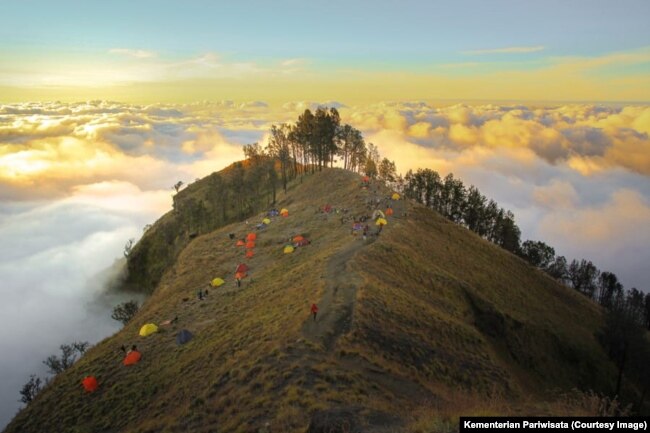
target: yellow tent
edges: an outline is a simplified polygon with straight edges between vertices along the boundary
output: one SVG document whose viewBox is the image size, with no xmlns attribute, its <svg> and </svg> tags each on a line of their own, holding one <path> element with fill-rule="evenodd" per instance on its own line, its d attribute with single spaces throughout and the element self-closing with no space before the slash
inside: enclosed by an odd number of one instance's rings
<svg viewBox="0 0 650 433">
<path fill-rule="evenodd" d="M 294 247 L 290 245 L 288 245 L 284 247 L 284 253 L 287 254 L 292 253 L 294 251 Z"/>
<path fill-rule="evenodd" d="M 145 337 L 157 332 L 158 328 L 155 324 L 151 323 L 150 323 L 143 325 L 139 332 L 139 335 Z"/>
<path fill-rule="evenodd" d="M 400 199 L 400 195 L 397 193 L 393 193 L 392 195 L 392 199 L 394 200 L 398 200 Z"/>
<path fill-rule="evenodd" d="M 376 222 L 377 227 L 378 226 L 382 225 L 386 225 L 387 224 L 387 220 L 383 218 L 378 218 Z"/>
<path fill-rule="evenodd" d="M 211 285 L 214 287 L 218 287 L 224 284 L 226 282 L 221 278 L 216 278 L 211 281 Z"/>
<path fill-rule="evenodd" d="M 283 216 L 288 216 L 289 212 L 288 209 L 284 208 L 280 211 L 280 215 Z"/>
<path fill-rule="evenodd" d="M 269 223 L 270 225 L 271 220 L 268 218 L 264 218 L 262 221 L 263 223 L 268 225 Z"/>
</svg>

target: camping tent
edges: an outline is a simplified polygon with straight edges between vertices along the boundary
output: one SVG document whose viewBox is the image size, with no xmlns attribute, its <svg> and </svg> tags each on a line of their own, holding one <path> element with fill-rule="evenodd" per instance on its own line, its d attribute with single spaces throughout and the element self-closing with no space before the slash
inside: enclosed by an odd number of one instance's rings
<svg viewBox="0 0 650 433">
<path fill-rule="evenodd" d="M 235 278 L 240 280 L 246 277 L 248 275 L 244 272 L 238 272 L 235 274 Z"/>
<path fill-rule="evenodd" d="M 137 363 L 141 360 L 141 356 L 142 356 L 140 352 L 136 350 L 133 350 L 127 354 L 122 363 L 126 366 L 133 365 Z"/>
<path fill-rule="evenodd" d="M 270 224 L 271 220 L 268 218 L 264 218 L 262 221 L 262 223 L 266 225 Z"/>
<path fill-rule="evenodd" d="M 248 233 L 248 234 L 246 238 L 247 241 L 255 241 L 257 237 L 256 233 Z"/>
<path fill-rule="evenodd" d="M 394 200 L 398 200 L 400 199 L 400 195 L 399 194 L 395 192 L 396 193 L 393 193 L 391 198 Z"/>
<path fill-rule="evenodd" d="M 251 249 L 255 248 L 255 242 L 251 240 L 250 240 L 245 244 L 246 249 Z"/>
<path fill-rule="evenodd" d="M 380 210 L 375 210 L 373 213 L 372 218 L 376 220 L 377 218 L 382 217 L 380 218 L 385 218 L 385 217 L 384 213 Z"/>
<path fill-rule="evenodd" d="M 291 245 L 286 245 L 284 248 L 284 253 L 286 254 L 293 253 L 294 251 L 294 247 Z"/>
<path fill-rule="evenodd" d="M 298 235 L 293 238 L 293 242 L 299 242 L 305 239 L 302 235 Z"/>
<path fill-rule="evenodd" d="M 247 258 L 252 258 L 254 255 L 254 251 L 252 250 L 247 250 L 245 256 Z"/>
<path fill-rule="evenodd" d="M 87 376 L 82 380 L 82 384 L 84 388 L 87 392 L 93 392 L 98 388 L 98 384 L 97 379 L 93 376 Z"/>
<path fill-rule="evenodd" d="M 378 218 L 376 222 L 377 227 L 378 226 L 382 226 L 387 224 L 387 220 L 383 218 Z"/>
<path fill-rule="evenodd" d="M 284 217 L 286 217 L 290 214 L 289 213 L 288 209 L 284 208 L 280 211 L 280 215 Z"/>
<path fill-rule="evenodd" d="M 244 263 L 240 263 L 236 268 L 235 272 L 238 273 L 244 273 L 248 271 L 250 269 L 248 265 Z"/>
<path fill-rule="evenodd" d="M 158 328 L 155 324 L 151 323 L 149 323 L 142 326 L 139 332 L 139 335 L 145 337 L 157 332 Z"/>
<path fill-rule="evenodd" d="M 392 216 L 394 212 L 392 208 L 387 208 L 386 213 L 385 211 L 385 215 L 390 216 Z"/>
<path fill-rule="evenodd" d="M 324 206 L 323 209 L 324 212 L 327 213 L 331 212 L 332 208 L 331 205 L 328 204 Z"/>
<path fill-rule="evenodd" d="M 214 287 L 218 287 L 224 284 L 226 282 L 221 278 L 214 278 L 211 282 L 211 286 Z"/>
<path fill-rule="evenodd" d="M 193 338 L 193 334 L 187 330 L 183 329 L 177 334 L 176 338 L 176 342 L 179 346 L 188 342 Z"/>
<path fill-rule="evenodd" d="M 236 246 L 244 246 L 246 243 L 242 240 L 241 239 L 237 241 Z"/>
<path fill-rule="evenodd" d="M 364 176 L 362 180 L 366 183 L 370 181 L 368 180 L 370 180 L 368 176 Z"/>
</svg>

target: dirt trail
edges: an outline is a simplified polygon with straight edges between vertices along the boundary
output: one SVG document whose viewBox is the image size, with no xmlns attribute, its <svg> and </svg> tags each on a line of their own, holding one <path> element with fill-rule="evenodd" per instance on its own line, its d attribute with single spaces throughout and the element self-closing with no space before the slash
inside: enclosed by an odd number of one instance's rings
<svg viewBox="0 0 650 433">
<path fill-rule="evenodd" d="M 332 256 L 327 265 L 325 274 L 326 284 L 323 296 L 318 303 L 319 311 L 315 322 L 311 317 L 304 324 L 302 330 L 304 336 L 310 340 L 322 343 L 328 351 L 332 349 L 338 337 L 349 331 L 353 314 L 357 288 L 361 281 L 354 271 L 349 268 L 348 264 L 352 258 L 359 250 L 372 241 L 363 241 L 355 237 Z"/>
</svg>

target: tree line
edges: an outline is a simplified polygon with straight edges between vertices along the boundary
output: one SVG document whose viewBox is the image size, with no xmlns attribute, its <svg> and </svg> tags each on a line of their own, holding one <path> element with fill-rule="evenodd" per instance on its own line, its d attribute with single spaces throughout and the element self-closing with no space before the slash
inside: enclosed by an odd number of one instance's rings
<svg viewBox="0 0 650 433">
<path fill-rule="evenodd" d="M 346 170 L 363 174 L 389 182 L 394 182 L 397 178 L 395 163 L 385 158 L 381 159 L 377 147 L 371 143 L 366 143 L 361 132 L 348 124 L 341 124 L 340 116 L 336 108 L 319 107 L 313 113 L 308 108 L 302 113 L 294 124 L 283 123 L 279 125 L 272 125 L 270 129 L 270 137 L 266 146 L 263 148 L 256 144 L 244 146 L 245 157 L 267 157 L 277 161 L 279 177 L 286 193 L 287 182 L 299 175 L 320 170 L 337 162 Z"/>
</svg>

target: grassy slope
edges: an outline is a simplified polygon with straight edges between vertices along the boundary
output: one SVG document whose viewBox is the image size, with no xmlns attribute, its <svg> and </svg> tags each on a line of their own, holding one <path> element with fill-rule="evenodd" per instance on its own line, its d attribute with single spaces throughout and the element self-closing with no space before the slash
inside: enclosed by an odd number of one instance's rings
<svg viewBox="0 0 650 433">
<path fill-rule="evenodd" d="M 519 259 L 417 205 L 400 201 L 397 214 L 408 213 L 407 218 L 392 218 L 377 241 L 364 242 L 349 234 L 349 224 L 341 225 L 338 216 L 317 214 L 317 206 L 327 203 L 351 209 L 353 214 L 366 213 L 364 201 L 372 194 L 358 187 L 358 176 L 339 170 L 328 170 L 296 183 L 277 205 L 291 210 L 290 218 L 275 218 L 270 227 L 259 235 L 249 277 L 238 290 L 232 278 L 236 264 L 244 260 L 244 251 L 227 238 L 232 231 L 242 238 L 249 229 L 244 223 L 233 224 L 190 241 L 135 319 L 121 331 L 92 348 L 82 360 L 52 382 L 31 405 L 13 420 L 6 432 L 68 431 L 73 432 L 181 432 L 252 431 L 269 421 L 273 431 L 304 431 L 314 411 L 334 407 L 356 407 L 368 423 L 400 425 L 420 404 L 453 404 L 453 396 L 463 391 L 483 396 L 502 394 L 511 402 L 531 393 L 540 400 L 546 390 L 576 386 L 601 388 L 609 385 L 614 373 L 592 335 L 600 322 L 600 314 L 592 304 L 533 269 Z M 136 343 L 144 355 L 136 367 L 122 367 L 119 345 Z M 136 336 L 141 325 L 150 321 L 157 323 L 178 315 L 179 322 L 146 339 Z M 306 234 L 313 243 L 288 256 L 281 252 L 285 239 L 297 234 Z M 211 290 L 206 301 L 196 301 L 195 291 L 217 275 L 227 280 L 226 286 Z M 87 396 L 79 384 L 86 373 L 98 376 L 100 390 Z M 180 347 L 173 342 L 176 331 L 185 328 L 196 334 L 192 342 Z M 321 302 L 320 322 L 309 323 L 310 302 Z"/>
</svg>

